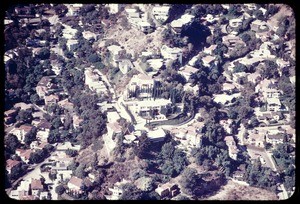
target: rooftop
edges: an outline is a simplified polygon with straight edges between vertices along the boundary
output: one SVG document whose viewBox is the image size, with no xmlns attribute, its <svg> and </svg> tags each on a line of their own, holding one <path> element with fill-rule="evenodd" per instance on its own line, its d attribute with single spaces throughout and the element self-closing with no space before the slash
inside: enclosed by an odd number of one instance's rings
<svg viewBox="0 0 300 204">
<path fill-rule="evenodd" d="M 69 179 L 69 183 L 74 185 L 79 188 L 82 186 L 83 182 L 83 180 L 75 176 L 72 176 L 70 180 Z"/>
<path fill-rule="evenodd" d="M 13 159 L 8 159 L 6 162 L 6 169 L 12 169 L 12 168 L 20 163 L 20 161 L 12 160 Z"/>
<path fill-rule="evenodd" d="M 42 186 L 41 180 L 37 179 L 33 179 L 31 182 L 31 189 L 36 190 L 42 190 L 43 188 L 43 184 Z"/>
<path fill-rule="evenodd" d="M 159 129 L 153 131 L 149 131 L 147 135 L 149 139 L 155 139 L 164 138 L 165 136 L 165 131 L 163 129 L 159 128 Z"/>
</svg>

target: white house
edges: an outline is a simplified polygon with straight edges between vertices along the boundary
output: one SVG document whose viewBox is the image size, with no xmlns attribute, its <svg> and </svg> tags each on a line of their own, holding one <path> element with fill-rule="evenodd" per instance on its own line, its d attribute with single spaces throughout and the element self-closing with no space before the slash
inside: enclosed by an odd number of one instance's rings
<svg viewBox="0 0 300 204">
<path fill-rule="evenodd" d="M 189 80 L 190 76 L 198 71 L 199 70 L 191 66 L 187 65 L 185 65 L 185 66 L 179 69 L 178 73 L 182 75 L 187 81 Z"/>
<path fill-rule="evenodd" d="M 172 30 L 177 33 L 180 32 L 181 32 L 182 27 L 191 24 L 195 16 L 189 14 L 185 14 L 181 16 L 182 17 L 176 20 L 173 20 L 170 25 L 171 25 Z"/>
<path fill-rule="evenodd" d="M 147 136 L 151 142 L 156 142 L 163 141 L 165 138 L 166 134 L 164 130 L 160 128 L 158 129 L 153 131 L 149 131 L 147 134 Z"/>
<path fill-rule="evenodd" d="M 228 147 L 229 155 L 232 159 L 236 160 L 237 158 L 238 150 L 235 142 L 233 136 L 225 136 L 224 141 L 225 139 L 226 144 Z"/>
<path fill-rule="evenodd" d="M 123 193 L 122 186 L 123 185 L 129 183 L 129 181 L 128 181 L 123 178 L 124 179 L 120 182 L 115 183 L 113 188 L 109 188 L 109 191 L 113 192 L 112 193 L 112 195 L 105 195 L 106 199 L 111 200 L 119 200 L 121 197 Z"/>
<path fill-rule="evenodd" d="M 153 15 L 155 19 L 160 20 L 161 22 L 165 22 L 168 19 L 169 15 L 170 6 L 154 6 L 152 9 L 152 15 Z"/>
<path fill-rule="evenodd" d="M 83 185 L 83 180 L 75 176 L 72 176 L 67 185 L 70 191 L 72 191 L 80 193 L 83 191 L 81 189 Z"/>
<path fill-rule="evenodd" d="M 17 136 L 18 140 L 22 143 L 24 143 L 25 136 L 32 130 L 33 126 L 26 125 L 22 125 L 18 128 L 14 128 L 11 132 L 13 134 Z"/>
<path fill-rule="evenodd" d="M 110 123 L 117 122 L 120 118 L 120 116 L 118 112 L 114 111 L 110 112 L 107 112 L 107 119 L 108 123 Z"/>
<path fill-rule="evenodd" d="M 123 4 L 106 4 L 106 7 L 108 7 L 108 11 L 110 14 L 114 14 L 118 13 L 123 6 Z"/>
<path fill-rule="evenodd" d="M 86 68 L 84 72 L 85 76 L 85 83 L 89 88 L 97 93 L 102 93 L 107 91 L 107 89 L 103 82 L 103 81 L 100 80 L 100 75 L 99 75 L 90 68 Z"/>
<path fill-rule="evenodd" d="M 161 48 L 161 54 L 164 58 L 165 59 L 170 59 L 174 60 L 178 59 L 181 64 L 182 62 L 182 49 L 178 48 L 171 48 L 166 45 L 163 45 Z"/>
<path fill-rule="evenodd" d="M 112 45 L 106 48 L 109 50 L 109 51 L 112 58 L 112 65 L 116 67 L 119 65 L 117 63 L 120 59 L 120 55 L 125 52 L 124 51 L 120 46 L 114 45 Z"/>
<path fill-rule="evenodd" d="M 78 40 L 73 39 L 69 39 L 66 44 L 67 46 L 69 51 L 73 51 L 77 46 L 78 44 Z"/>
</svg>

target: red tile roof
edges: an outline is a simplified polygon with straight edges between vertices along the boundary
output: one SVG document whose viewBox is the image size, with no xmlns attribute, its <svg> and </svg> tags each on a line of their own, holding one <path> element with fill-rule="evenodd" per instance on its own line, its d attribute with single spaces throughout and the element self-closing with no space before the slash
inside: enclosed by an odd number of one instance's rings
<svg viewBox="0 0 300 204">
<path fill-rule="evenodd" d="M 12 168 L 20 163 L 20 161 L 12 160 L 13 159 L 8 159 L 6 162 L 6 169 L 12 169 Z"/>
<path fill-rule="evenodd" d="M 69 182 L 70 183 L 78 187 L 79 188 L 82 186 L 83 180 L 77 177 L 73 176 L 72 176 Z"/>
<path fill-rule="evenodd" d="M 43 186 L 40 180 L 38 179 L 33 179 L 31 182 L 31 189 L 34 190 L 42 190 L 43 188 Z"/>
</svg>

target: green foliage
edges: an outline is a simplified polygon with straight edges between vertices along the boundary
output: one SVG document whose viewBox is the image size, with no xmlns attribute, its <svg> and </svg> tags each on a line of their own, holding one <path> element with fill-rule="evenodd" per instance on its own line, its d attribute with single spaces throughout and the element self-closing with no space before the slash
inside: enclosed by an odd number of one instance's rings
<svg viewBox="0 0 300 204">
<path fill-rule="evenodd" d="M 197 173 L 196 169 L 192 168 L 186 168 L 183 172 L 180 181 L 179 181 L 182 187 L 182 191 L 187 194 L 190 195 L 192 195 L 195 187 L 200 184 L 199 180 L 200 182 L 202 180 L 200 175 Z"/>
<path fill-rule="evenodd" d="M 59 185 L 55 188 L 55 192 L 59 195 L 62 195 L 65 191 L 65 187 L 61 184 Z"/>
<path fill-rule="evenodd" d="M 31 142 L 36 140 L 37 129 L 38 128 L 34 127 L 25 135 L 24 142 L 26 145 L 30 145 Z"/>
<path fill-rule="evenodd" d="M 171 143 L 173 142 L 168 142 L 170 143 L 165 143 L 162 147 L 159 157 L 158 163 L 160 163 L 160 168 L 163 174 L 171 176 L 175 176 L 179 174 L 185 167 L 188 163 L 185 153 L 181 150 L 177 149 L 175 149 L 174 144 Z"/>
<path fill-rule="evenodd" d="M 33 120 L 32 111 L 31 109 L 26 109 L 28 110 L 20 110 L 17 116 L 16 115 L 16 120 L 21 122 L 30 124 L 32 121 Z"/>
<path fill-rule="evenodd" d="M 32 152 L 30 155 L 29 162 L 32 163 L 38 164 L 38 163 L 42 162 L 45 158 L 47 156 L 45 151 L 43 150 L 37 150 L 36 152 Z"/>
<path fill-rule="evenodd" d="M 144 198 L 144 193 L 140 190 L 134 185 L 130 183 L 127 183 L 122 186 L 123 193 L 120 199 L 121 200 L 142 200 L 143 196 Z"/>
<path fill-rule="evenodd" d="M 82 179 L 86 177 L 86 172 L 84 171 L 85 169 L 85 164 L 82 163 L 80 164 L 79 165 L 74 172 L 74 175 L 78 177 L 78 178 L 82 178 Z"/>
<path fill-rule="evenodd" d="M 20 147 L 21 143 L 20 142 L 16 136 L 12 134 L 7 134 L 9 135 L 5 136 L 4 140 L 5 148 L 6 149 L 11 153 L 13 154 L 18 147 Z"/>
<path fill-rule="evenodd" d="M 66 152 L 66 154 L 70 156 L 71 157 L 73 157 L 77 155 L 78 154 L 77 150 L 69 149 L 67 149 Z"/>
</svg>

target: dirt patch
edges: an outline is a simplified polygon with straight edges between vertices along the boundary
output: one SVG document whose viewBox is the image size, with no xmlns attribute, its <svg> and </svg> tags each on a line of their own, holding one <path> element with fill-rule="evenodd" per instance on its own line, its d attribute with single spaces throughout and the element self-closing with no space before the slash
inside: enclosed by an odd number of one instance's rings
<svg viewBox="0 0 300 204">
<path fill-rule="evenodd" d="M 230 180 L 229 180 L 227 184 L 221 188 L 221 189 L 218 193 L 213 196 L 207 198 L 204 200 L 278 200 L 278 199 L 275 193 L 259 188 L 255 187 L 252 187 L 236 183 Z"/>
</svg>

